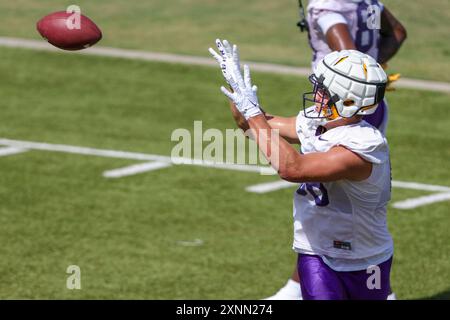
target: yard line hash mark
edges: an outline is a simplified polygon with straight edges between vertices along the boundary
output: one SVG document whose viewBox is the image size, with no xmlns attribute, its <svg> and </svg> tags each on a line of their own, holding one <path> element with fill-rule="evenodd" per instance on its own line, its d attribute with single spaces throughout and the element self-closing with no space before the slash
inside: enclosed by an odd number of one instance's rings
<svg viewBox="0 0 450 320">
<path fill-rule="evenodd" d="M 177 244 L 183 246 L 200 246 L 204 244 L 204 241 L 200 239 L 196 239 L 192 241 L 177 241 Z"/>
<path fill-rule="evenodd" d="M 411 209 L 430 204 L 445 201 L 450 200 L 450 193 L 437 193 L 431 195 L 408 199 L 401 201 L 396 202 L 392 204 L 393 207 L 399 209 L 408 210 L 406 209 Z"/>
<path fill-rule="evenodd" d="M 146 163 L 137 164 L 117 169 L 109 170 L 104 172 L 103 175 L 106 178 L 119 178 L 138 174 L 142 173 L 156 170 L 172 166 L 171 164 L 166 162 L 148 162 Z"/>
<path fill-rule="evenodd" d="M 173 165 L 173 160 L 182 165 L 191 165 L 237 171 L 245 172 L 266 173 L 274 170 L 266 166 L 242 165 L 185 158 L 173 158 L 166 156 L 125 151 L 109 150 L 66 145 L 24 141 L 0 138 L 0 146 L 5 146 L 0 149 L 0 156 L 2 149 L 4 153 L 13 152 L 18 153 L 33 150 L 67 153 L 94 156 L 142 161 L 146 162 L 122 168 L 105 171 L 102 176 L 109 178 L 117 178 L 169 167 Z M 411 209 L 438 202 L 450 200 L 450 187 L 444 186 L 426 184 L 414 182 L 392 181 L 392 187 L 397 188 L 436 192 L 433 194 L 399 201 L 392 204 L 393 207 L 399 209 Z M 294 186 L 295 183 L 279 180 L 277 181 L 258 184 L 246 187 L 246 191 L 254 193 L 267 193 Z"/>
</svg>

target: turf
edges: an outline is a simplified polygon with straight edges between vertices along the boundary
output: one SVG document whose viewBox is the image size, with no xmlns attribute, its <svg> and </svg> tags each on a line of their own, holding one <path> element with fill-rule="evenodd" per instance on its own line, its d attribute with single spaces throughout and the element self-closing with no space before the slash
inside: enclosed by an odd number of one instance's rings
<svg viewBox="0 0 450 320">
<path fill-rule="evenodd" d="M 285 281 L 292 271 L 295 257 L 290 248 L 292 239 L 292 190 L 288 189 L 261 195 L 243 192 L 247 186 L 277 179 L 270 176 L 200 167 L 177 166 L 116 180 L 102 178 L 103 171 L 137 163 L 132 161 L 38 151 L 0 158 L 0 242 L 1 298 L 86 299 L 258 299 L 273 294 Z M 194 120 L 203 120 L 203 128 L 234 128 L 226 102 L 218 89 L 223 81 L 217 69 L 9 49 L 0 49 L 0 72 L 6 80 L 0 87 L 1 115 L 0 137 L 16 139 L 169 155 L 174 143 L 170 141 L 171 132 L 178 127 L 192 130 Z M 391 148 L 394 179 L 450 186 L 449 158 L 450 154 L 449 120 L 446 116 L 449 95 L 403 90 L 388 94 L 392 114 L 388 134 Z M 442 202 L 416 209 L 404 211 L 389 208 L 389 226 L 395 241 L 395 258 L 392 280 L 394 291 L 401 299 L 450 298 L 449 202 Z M 307 88 L 306 79 L 257 73 L 253 77 L 260 90 L 260 101 L 270 113 L 292 115 L 299 111 L 299 93 Z M 72 263 L 81 267 L 82 290 L 66 290 L 66 267 Z M 393 201 L 424 195 L 428 192 L 393 188 Z M 189 247 L 180 245 L 178 241 L 190 241 L 203 239 L 203 246 Z"/>
<path fill-rule="evenodd" d="M 96 21 L 103 30 L 104 38 L 100 45 L 164 52 L 171 52 L 195 55 L 208 56 L 207 48 L 214 45 L 214 40 L 218 37 L 226 38 L 239 44 L 244 59 L 250 60 L 274 62 L 293 65 L 310 66 L 311 54 L 306 34 L 301 34 L 295 25 L 298 20 L 297 1 L 241 0 L 220 1 L 200 0 L 167 1 L 161 0 L 127 2 L 120 0 L 80 0 L 76 2 L 84 13 Z M 448 25 L 444 22 L 450 19 L 450 5 L 448 1 L 435 0 L 407 2 L 388 0 L 382 2 L 404 23 L 408 33 L 408 38 L 398 55 L 389 63 L 391 72 L 400 72 L 406 77 L 444 81 L 450 81 L 449 59 L 450 53 L 450 45 L 448 41 Z M 64 10 L 74 2 L 71 0 L 18 0 L 14 1 L 1 1 L 0 6 L 0 36 L 9 36 L 40 39 L 35 27 L 35 22 L 50 12 Z"/>
</svg>

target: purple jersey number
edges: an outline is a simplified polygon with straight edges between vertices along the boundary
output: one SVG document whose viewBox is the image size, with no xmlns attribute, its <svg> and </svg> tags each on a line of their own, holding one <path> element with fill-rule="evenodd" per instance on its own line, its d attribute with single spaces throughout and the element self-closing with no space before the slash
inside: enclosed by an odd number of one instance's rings
<svg viewBox="0 0 450 320">
<path fill-rule="evenodd" d="M 368 21 L 369 14 L 374 14 L 373 12 L 369 12 L 369 5 L 364 1 L 358 5 L 357 10 L 358 19 L 357 20 L 357 30 L 356 35 L 355 44 L 358 50 L 364 53 L 366 53 L 370 50 L 373 45 L 374 40 L 375 36 L 374 37 L 375 29 L 369 29 L 367 19 Z M 377 1 L 374 1 L 373 5 L 377 5 Z"/>
<path fill-rule="evenodd" d="M 306 196 L 308 193 L 312 195 L 314 199 L 316 205 L 321 207 L 326 206 L 329 204 L 329 200 L 328 193 L 325 187 L 322 183 L 302 183 L 298 189 L 297 192 L 299 195 Z M 319 195 L 317 191 L 321 191 Z"/>
</svg>

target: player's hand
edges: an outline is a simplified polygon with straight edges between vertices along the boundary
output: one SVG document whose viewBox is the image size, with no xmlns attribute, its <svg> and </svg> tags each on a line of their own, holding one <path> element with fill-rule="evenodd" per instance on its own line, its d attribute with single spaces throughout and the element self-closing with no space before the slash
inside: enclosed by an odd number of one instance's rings
<svg viewBox="0 0 450 320">
<path fill-rule="evenodd" d="M 248 65 L 244 65 L 244 78 L 239 69 L 233 71 L 231 78 L 231 82 L 229 83 L 233 91 L 231 92 L 222 86 L 221 90 L 236 106 L 239 111 L 244 117 L 247 120 L 252 117 L 262 114 L 259 104 L 257 93 L 257 87 L 252 85 L 251 80 L 250 71 Z"/>
<path fill-rule="evenodd" d="M 396 89 L 393 85 L 394 83 L 400 79 L 401 75 L 400 73 L 396 73 L 392 74 L 389 74 L 388 77 L 386 89 L 386 91 L 395 91 Z M 384 70 L 385 70 L 388 68 L 388 64 L 386 63 L 382 64 L 381 65 Z"/>
<path fill-rule="evenodd" d="M 256 92 L 257 92 L 257 87 L 251 84 L 250 72 L 248 66 L 244 66 L 244 76 L 243 78 L 240 69 L 240 62 L 238 49 L 236 45 L 232 45 L 226 40 L 222 41 L 217 38 L 216 45 L 220 55 L 211 48 L 209 50 L 220 66 L 224 77 L 232 90 L 231 92 L 222 86 L 221 89 L 224 94 L 234 103 L 241 114 L 247 119 L 262 113 L 259 107 L 259 104 Z"/>
<path fill-rule="evenodd" d="M 397 81 L 401 76 L 401 74 L 400 73 L 396 73 L 394 74 L 389 74 L 388 77 L 386 90 L 389 91 L 395 91 L 396 89 L 393 85 L 393 83 Z"/>
<path fill-rule="evenodd" d="M 209 51 L 219 64 L 223 75 L 227 83 L 231 85 L 230 82 L 232 81 L 236 81 L 236 79 L 233 79 L 233 74 L 240 69 L 240 61 L 238 49 L 236 45 L 231 46 L 231 44 L 226 40 L 221 41 L 220 39 L 216 39 L 216 45 L 218 50 L 220 54 L 219 54 L 213 49 L 209 47 Z"/>
</svg>

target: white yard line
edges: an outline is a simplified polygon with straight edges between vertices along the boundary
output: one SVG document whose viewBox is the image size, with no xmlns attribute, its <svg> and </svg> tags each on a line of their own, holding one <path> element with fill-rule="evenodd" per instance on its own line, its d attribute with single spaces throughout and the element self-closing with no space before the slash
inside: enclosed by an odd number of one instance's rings
<svg viewBox="0 0 450 320">
<path fill-rule="evenodd" d="M 438 194 L 433 194 L 431 195 L 408 199 L 401 201 L 396 202 L 392 204 L 393 207 L 399 209 L 413 209 L 418 207 L 427 205 L 439 202 L 450 200 L 450 193 L 436 193 Z"/>
<path fill-rule="evenodd" d="M 427 191 L 450 192 L 450 187 L 434 185 L 411 182 L 396 181 L 392 181 L 392 186 L 396 188 L 412 189 L 415 190 Z M 277 181 L 259 184 L 253 185 L 246 188 L 247 191 L 257 193 L 265 193 L 274 191 L 290 187 L 296 184 L 290 182 L 279 180 L 281 181 Z"/>
<path fill-rule="evenodd" d="M 109 150 L 75 146 L 25 141 L 6 139 L 0 139 L 0 145 L 3 145 L 12 147 L 46 151 L 69 153 L 76 154 L 96 156 L 113 158 L 139 160 L 140 161 L 151 161 L 164 162 L 169 164 L 178 163 L 176 164 L 190 165 L 240 171 L 263 173 L 273 172 L 273 168 L 269 167 L 223 163 L 204 160 L 185 158 L 164 156 L 160 155 L 140 153 L 124 151 Z"/>
<path fill-rule="evenodd" d="M 124 159 L 128 159 L 146 161 L 161 161 L 170 162 L 170 157 L 150 154 L 122 151 L 99 149 L 94 148 L 73 146 L 69 145 L 53 144 L 36 142 L 6 139 L 1 138 L 0 141 L 0 145 L 5 145 L 13 147 L 48 151 L 68 153 L 114 158 Z"/>
<path fill-rule="evenodd" d="M 12 155 L 23 153 L 29 150 L 26 149 L 13 147 L 3 147 L 1 148 L 0 149 L 0 157 Z"/>
<path fill-rule="evenodd" d="M 445 186 L 432 185 L 413 182 L 394 181 L 392 181 L 392 186 L 396 188 L 400 188 L 424 191 L 434 191 L 439 193 L 413 198 L 395 202 L 391 205 L 395 208 L 405 210 L 412 209 L 434 203 L 445 201 L 450 199 L 450 188 Z M 280 180 L 277 181 L 247 186 L 246 191 L 259 194 L 271 192 L 292 187 L 297 184 Z"/>
<path fill-rule="evenodd" d="M 106 171 L 102 174 L 106 178 L 120 178 L 125 177 L 156 170 L 169 167 L 172 165 L 166 162 L 149 162 L 147 163 L 136 164 L 129 166 L 125 167 Z"/>
<path fill-rule="evenodd" d="M 216 62 L 211 58 L 176 54 L 149 52 L 145 51 L 124 49 L 97 46 L 85 50 L 74 52 L 68 54 L 77 54 L 101 56 L 113 57 L 148 61 L 172 63 L 192 65 L 212 66 L 217 67 Z M 311 72 L 311 68 L 298 67 L 267 63 L 245 62 L 255 71 L 277 74 L 293 75 L 298 76 L 308 76 Z M 65 52 L 52 46 L 43 40 L 34 40 L 5 37 L 0 37 L 0 46 L 7 47 L 58 52 Z M 404 78 L 400 78 L 395 84 L 396 87 L 423 90 L 445 92 L 450 92 L 450 83 L 434 81 Z"/>
<path fill-rule="evenodd" d="M 413 182 L 392 181 L 392 186 L 398 188 L 412 189 L 416 190 L 429 191 L 433 191 L 450 192 L 450 187 L 434 185 L 425 184 Z"/>
</svg>

